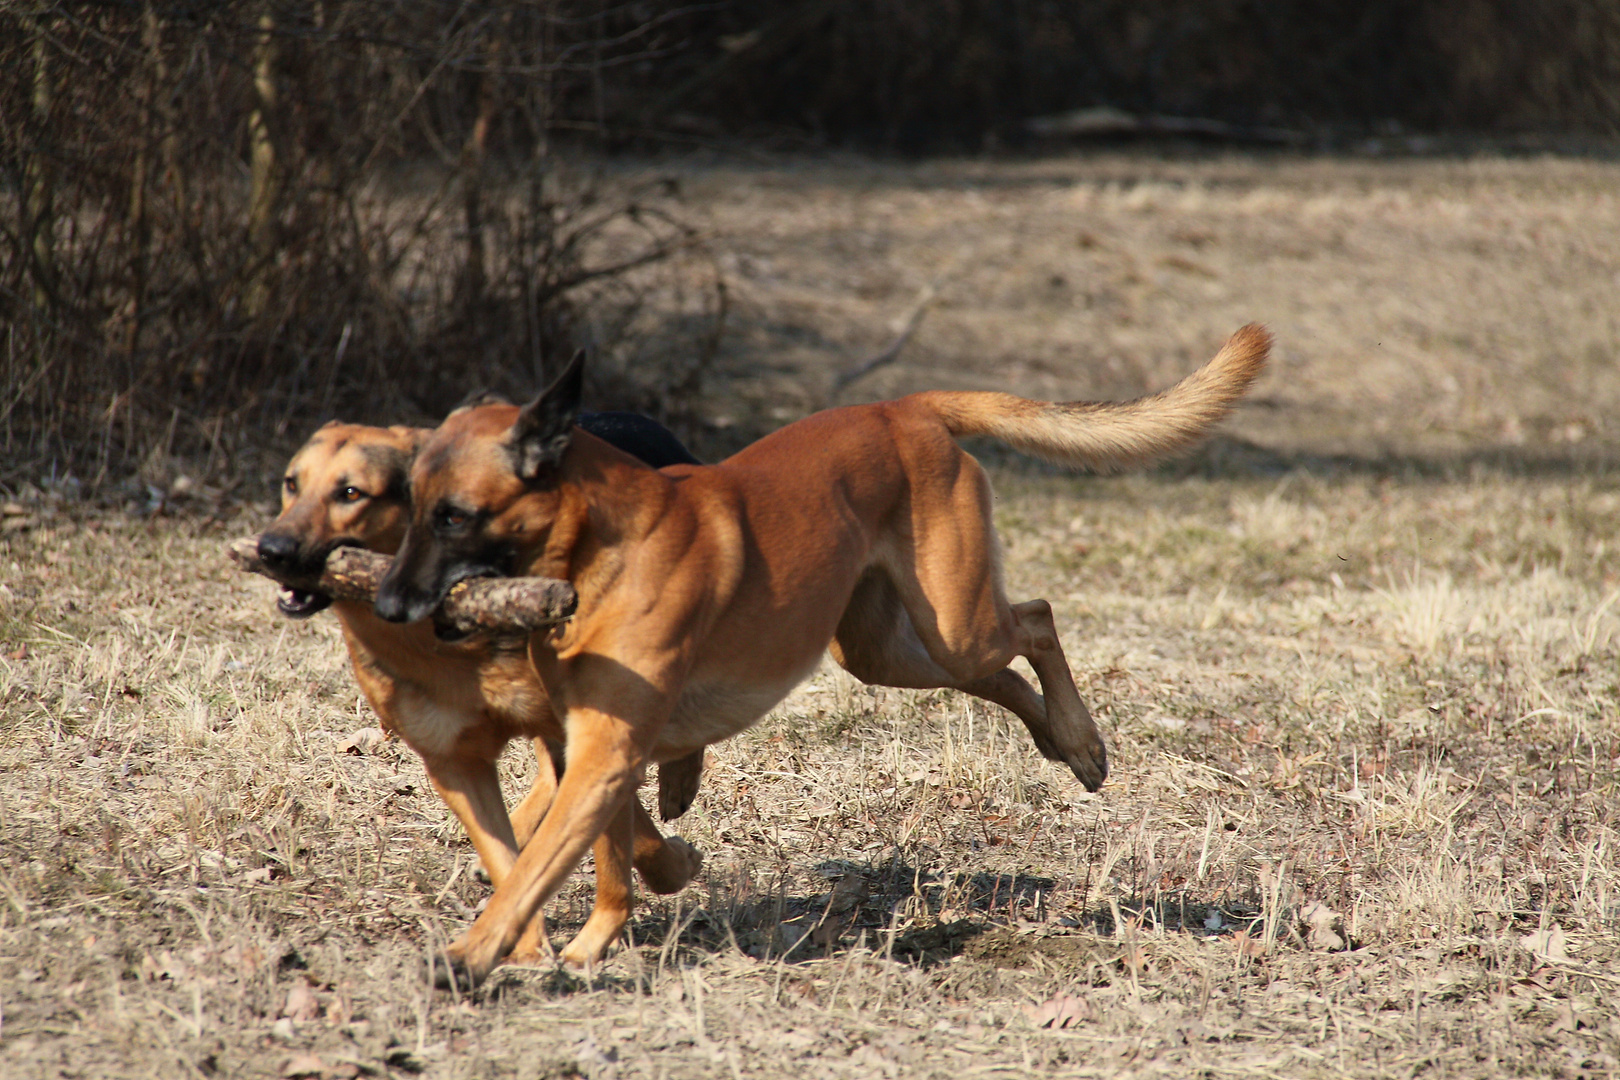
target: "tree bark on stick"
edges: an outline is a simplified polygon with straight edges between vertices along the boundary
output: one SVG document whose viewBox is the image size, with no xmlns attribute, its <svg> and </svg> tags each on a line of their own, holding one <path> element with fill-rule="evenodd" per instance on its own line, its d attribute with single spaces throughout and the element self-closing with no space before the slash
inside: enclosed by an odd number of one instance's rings
<svg viewBox="0 0 1620 1080">
<path fill-rule="evenodd" d="M 434 616 L 435 621 L 465 634 L 525 634 L 564 622 L 574 613 L 577 600 L 573 587 L 566 581 L 528 576 L 524 578 L 477 579 L 455 585 Z M 259 560 L 257 536 L 235 540 L 227 552 L 239 569 L 262 575 L 294 589 L 322 593 L 335 599 L 366 602 L 374 601 L 379 583 L 393 561 L 388 556 L 358 548 L 341 546 L 328 556 L 323 572 L 316 578 L 292 576 L 270 570 Z"/>
</svg>

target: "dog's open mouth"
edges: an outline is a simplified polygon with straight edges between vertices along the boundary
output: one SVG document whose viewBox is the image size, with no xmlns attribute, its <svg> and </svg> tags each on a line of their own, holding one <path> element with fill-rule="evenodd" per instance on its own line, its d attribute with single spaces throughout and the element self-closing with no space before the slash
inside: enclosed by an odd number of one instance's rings
<svg viewBox="0 0 1620 1080">
<path fill-rule="evenodd" d="M 284 615 L 291 618 L 302 619 L 310 617 L 328 607 L 332 602 L 331 597 L 323 593 L 284 586 L 277 599 L 277 608 Z"/>
</svg>

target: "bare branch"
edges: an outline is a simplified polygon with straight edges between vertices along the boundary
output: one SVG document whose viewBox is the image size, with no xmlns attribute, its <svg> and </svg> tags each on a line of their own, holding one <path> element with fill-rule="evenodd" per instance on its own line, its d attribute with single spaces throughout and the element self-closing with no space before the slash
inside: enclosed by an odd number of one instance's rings
<svg viewBox="0 0 1620 1080">
<path fill-rule="evenodd" d="M 848 386 L 897 358 L 923 320 L 928 309 L 936 298 L 937 281 L 924 286 L 911 310 L 900 324 L 900 331 L 894 340 L 880 352 L 838 374 L 828 394 L 829 402 Z"/>
</svg>

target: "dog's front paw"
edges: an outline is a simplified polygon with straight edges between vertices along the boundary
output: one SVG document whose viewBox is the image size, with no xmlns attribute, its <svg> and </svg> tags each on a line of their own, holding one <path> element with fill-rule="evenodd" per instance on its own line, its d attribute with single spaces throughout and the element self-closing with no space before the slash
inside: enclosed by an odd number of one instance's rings
<svg viewBox="0 0 1620 1080">
<path fill-rule="evenodd" d="M 431 971 L 433 985 L 439 990 L 450 990 L 460 993 L 471 993 L 482 980 L 474 977 L 473 972 L 461 957 L 450 955 L 448 952 L 430 960 L 429 964 Z"/>
<path fill-rule="evenodd" d="M 1106 746 L 1100 737 L 1089 739 L 1080 747 L 1064 756 L 1064 760 L 1078 780 L 1091 792 L 1099 790 L 1108 775 L 1109 767 Z"/>
<path fill-rule="evenodd" d="M 557 953 L 548 943 L 545 949 L 515 949 L 502 962 L 503 966 L 538 968 L 548 968 L 554 966 L 557 961 Z"/>
<path fill-rule="evenodd" d="M 690 807 L 698 792 L 703 766 L 704 751 L 700 750 L 684 758 L 660 764 L 658 772 L 658 801 L 660 818 L 666 822 L 681 817 Z"/>
<path fill-rule="evenodd" d="M 577 937 L 560 952 L 560 960 L 567 967 L 575 971 L 586 971 L 598 965 L 606 951 L 606 946 L 582 943 Z"/>
<path fill-rule="evenodd" d="M 662 846 L 655 858 L 637 862 L 637 868 L 646 887 L 653 893 L 664 895 L 675 893 L 686 887 L 704 863 L 702 853 L 684 840 L 675 836 L 664 837 Z"/>
<path fill-rule="evenodd" d="M 481 952 L 469 933 L 450 945 L 431 963 L 434 984 L 438 989 L 453 990 L 463 993 L 474 991 L 483 983 L 500 958 L 497 950 L 485 949 Z"/>
<path fill-rule="evenodd" d="M 537 912 L 512 950 L 502 962 L 507 965 L 530 967 L 549 967 L 557 962 L 557 954 L 546 933 L 544 915 Z"/>
<path fill-rule="evenodd" d="M 686 867 L 685 872 L 686 883 L 690 881 L 701 870 L 704 860 L 702 852 L 680 837 L 676 836 L 670 836 L 665 839 L 665 845 L 685 860 Z"/>
</svg>

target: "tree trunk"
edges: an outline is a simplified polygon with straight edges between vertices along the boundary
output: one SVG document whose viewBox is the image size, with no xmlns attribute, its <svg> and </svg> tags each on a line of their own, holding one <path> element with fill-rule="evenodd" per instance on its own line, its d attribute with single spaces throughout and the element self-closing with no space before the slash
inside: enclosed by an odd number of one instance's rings
<svg viewBox="0 0 1620 1080">
<path fill-rule="evenodd" d="M 138 349 L 145 308 L 151 256 L 151 234 L 149 210 L 155 118 L 153 105 L 157 90 L 161 61 L 161 24 L 152 5 L 149 1 L 145 7 L 142 32 L 145 68 L 137 83 L 138 118 L 139 132 L 131 178 L 128 226 L 131 243 L 129 275 L 130 280 L 123 340 L 114 344 L 132 358 Z"/>
<path fill-rule="evenodd" d="M 50 50 L 44 27 L 33 17 L 25 20 L 32 33 L 32 58 L 34 66 L 31 99 L 35 136 L 35 144 L 25 167 L 24 217 L 30 260 L 33 305 L 39 312 L 52 308 L 55 295 L 54 207 L 55 170 L 51 155 L 51 114 L 54 95 L 50 67 Z"/>
<path fill-rule="evenodd" d="M 271 133 L 278 102 L 276 71 L 278 54 L 273 13 L 267 7 L 260 16 L 259 30 L 254 49 L 254 78 L 255 106 L 248 120 L 249 131 L 251 188 L 248 216 L 248 235 L 251 263 L 245 301 L 246 313 L 254 319 L 262 315 L 268 302 L 273 265 L 277 251 L 276 218 L 281 196 L 282 165 Z"/>
<path fill-rule="evenodd" d="M 499 110 L 500 87 L 497 67 L 500 54 L 500 43 L 492 37 L 486 51 L 486 70 L 479 76 L 478 113 L 471 131 L 462 148 L 460 164 L 467 247 L 459 291 L 463 309 L 470 315 L 474 315 L 483 302 L 487 290 L 486 249 L 484 231 L 483 183 L 489 133 Z"/>
</svg>

